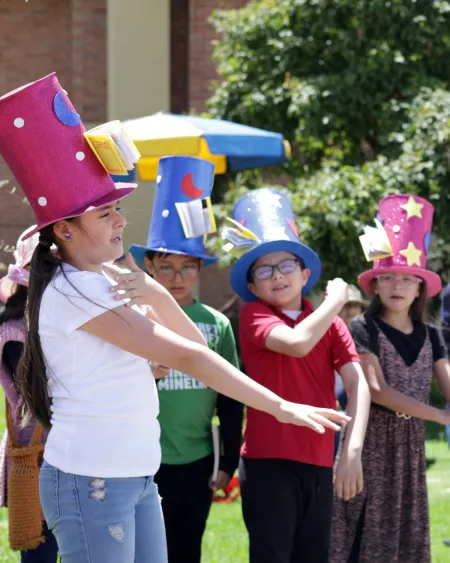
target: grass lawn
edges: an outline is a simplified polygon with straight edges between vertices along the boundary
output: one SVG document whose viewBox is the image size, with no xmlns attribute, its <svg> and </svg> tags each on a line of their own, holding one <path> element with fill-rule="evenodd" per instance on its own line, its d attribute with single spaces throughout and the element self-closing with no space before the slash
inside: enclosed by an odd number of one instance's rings
<svg viewBox="0 0 450 563">
<path fill-rule="evenodd" d="M 427 472 L 431 519 L 432 563 L 448 563 L 450 559 L 450 548 L 443 545 L 442 540 L 450 537 L 450 450 L 442 438 L 443 432 L 435 427 L 430 429 L 429 435 L 436 439 L 427 440 L 427 457 L 436 461 Z M 241 516 L 241 508 L 239 502 L 228 504 L 214 504 L 212 509 L 203 543 L 203 552 L 202 563 L 246 563 L 248 559 L 248 544 L 246 531 Z M 20 560 L 19 554 L 9 550 L 7 536 L 7 515 L 6 510 L 0 508 L 0 563 L 16 563 Z M 4 429 L 3 397 L 0 393 L 0 432 Z"/>
<path fill-rule="evenodd" d="M 450 547 L 445 546 L 442 540 L 450 537 L 450 451 L 446 442 L 442 440 L 428 440 L 427 445 L 427 458 L 436 462 L 427 471 L 431 524 L 432 563 L 450 563 Z M 247 550 L 248 545 L 246 531 L 242 521 L 239 502 L 229 505 L 214 505 L 209 520 L 203 543 L 203 554 L 202 563 L 244 563 L 248 561 Z M 404 563 L 416 563 L 412 561 Z"/>
</svg>

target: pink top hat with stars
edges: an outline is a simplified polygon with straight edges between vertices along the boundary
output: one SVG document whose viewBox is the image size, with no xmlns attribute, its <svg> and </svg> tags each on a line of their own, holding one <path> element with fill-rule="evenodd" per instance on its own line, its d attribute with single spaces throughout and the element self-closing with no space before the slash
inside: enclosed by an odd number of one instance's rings
<svg viewBox="0 0 450 563">
<path fill-rule="evenodd" d="M 83 136 L 85 126 L 53 72 L 46 77 L 17 89 L 0 98 L 0 152 L 27 197 L 35 214 L 37 225 L 35 229 L 26 233 L 24 240 L 44 227 L 62 219 L 79 216 L 86 212 L 123 198 L 136 188 L 136 184 L 122 183 L 115 184 Z"/>
<path fill-rule="evenodd" d="M 369 295 L 373 294 L 371 283 L 376 276 L 384 273 L 395 272 L 414 275 L 424 280 L 426 284 L 429 297 L 433 297 L 440 292 L 442 285 L 441 279 L 437 274 L 426 269 L 427 263 L 427 257 L 431 242 L 431 235 L 434 206 L 426 200 L 422 198 L 408 194 L 389 195 L 379 202 L 377 218 L 387 234 L 392 252 L 392 256 L 375 260 L 373 268 L 362 273 L 359 277 L 359 282 L 363 290 Z"/>
</svg>

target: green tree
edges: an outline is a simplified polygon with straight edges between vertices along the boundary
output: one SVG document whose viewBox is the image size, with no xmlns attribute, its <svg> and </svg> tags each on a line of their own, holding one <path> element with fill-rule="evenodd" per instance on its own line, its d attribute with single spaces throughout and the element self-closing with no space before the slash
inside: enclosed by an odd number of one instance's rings
<svg viewBox="0 0 450 563">
<path fill-rule="evenodd" d="M 208 106 L 212 116 L 282 132 L 293 146 L 293 160 L 281 170 L 291 178 L 287 186 L 303 239 L 319 252 L 325 266 L 324 278 L 339 275 L 355 282 L 357 273 L 370 266 L 365 262 L 357 239 L 364 225 L 373 221 L 378 199 L 389 193 L 411 192 L 431 200 L 436 206 L 434 237 L 430 259 L 432 267 L 445 277 L 450 269 L 449 236 L 450 230 L 449 147 L 450 123 L 450 2 L 434 0 L 262 0 L 238 10 L 217 12 L 212 21 L 219 36 L 214 50 L 220 78 Z M 220 217 L 230 212 L 230 206 L 243 191 L 264 183 L 267 177 L 252 173 L 239 175 L 230 181 L 218 211 Z"/>
</svg>

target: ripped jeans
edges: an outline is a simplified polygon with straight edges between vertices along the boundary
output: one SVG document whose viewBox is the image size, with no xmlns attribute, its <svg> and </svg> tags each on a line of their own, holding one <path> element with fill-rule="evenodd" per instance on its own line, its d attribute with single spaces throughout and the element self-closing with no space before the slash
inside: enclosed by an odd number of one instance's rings
<svg viewBox="0 0 450 563">
<path fill-rule="evenodd" d="M 56 537 L 61 557 L 62 563 L 167 563 L 167 551 L 164 525 L 160 501 L 153 477 L 117 478 L 86 477 L 62 472 L 44 461 L 40 475 L 40 495 L 42 508 L 49 528 Z"/>
</svg>

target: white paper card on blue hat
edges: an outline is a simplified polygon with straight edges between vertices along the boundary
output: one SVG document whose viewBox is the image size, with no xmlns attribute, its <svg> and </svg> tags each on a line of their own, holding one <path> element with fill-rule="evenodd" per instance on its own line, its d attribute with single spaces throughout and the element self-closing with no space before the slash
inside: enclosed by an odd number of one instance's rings
<svg viewBox="0 0 450 563">
<path fill-rule="evenodd" d="M 193 238 L 212 233 L 216 231 L 216 226 L 212 208 L 211 199 L 208 197 L 203 199 L 197 199 L 187 202 L 179 202 L 175 203 L 176 208 L 181 221 L 184 233 L 187 238 Z"/>
</svg>

